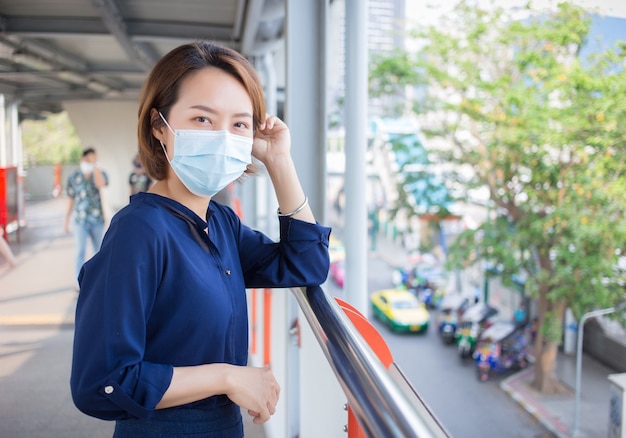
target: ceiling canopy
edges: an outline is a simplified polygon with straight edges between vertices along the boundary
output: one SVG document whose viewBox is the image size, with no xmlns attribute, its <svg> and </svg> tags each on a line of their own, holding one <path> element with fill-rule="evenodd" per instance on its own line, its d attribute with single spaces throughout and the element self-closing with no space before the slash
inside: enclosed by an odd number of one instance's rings
<svg viewBox="0 0 626 438">
<path fill-rule="evenodd" d="M 47 114 L 62 111 L 62 101 L 93 99 L 133 99 L 137 97 L 144 78 L 158 59 L 176 46 L 193 40 L 204 39 L 219 41 L 250 57 L 274 50 L 282 43 L 284 26 L 284 0 L 0 0 L 0 92 L 7 100 L 19 102 L 20 118 L 42 118 Z"/>
</svg>

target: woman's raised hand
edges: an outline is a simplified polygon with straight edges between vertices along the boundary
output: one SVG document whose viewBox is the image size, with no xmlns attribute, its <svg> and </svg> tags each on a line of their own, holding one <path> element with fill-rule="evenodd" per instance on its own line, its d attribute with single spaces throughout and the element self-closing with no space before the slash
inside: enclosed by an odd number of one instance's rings
<svg viewBox="0 0 626 438">
<path fill-rule="evenodd" d="M 267 115 L 265 121 L 257 128 L 254 137 L 252 153 L 254 157 L 264 163 L 271 159 L 289 155 L 291 143 L 290 133 L 286 124 L 276 116 Z"/>
</svg>

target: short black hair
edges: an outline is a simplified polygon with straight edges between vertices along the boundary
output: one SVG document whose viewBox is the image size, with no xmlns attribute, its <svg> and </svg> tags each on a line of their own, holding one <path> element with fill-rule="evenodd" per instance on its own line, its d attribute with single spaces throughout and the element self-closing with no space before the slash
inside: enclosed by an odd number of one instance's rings
<svg viewBox="0 0 626 438">
<path fill-rule="evenodd" d="M 82 155 L 82 157 L 84 157 L 92 153 L 94 153 L 96 152 L 94 148 L 93 147 L 89 147 L 89 148 L 83 150 Z"/>
</svg>

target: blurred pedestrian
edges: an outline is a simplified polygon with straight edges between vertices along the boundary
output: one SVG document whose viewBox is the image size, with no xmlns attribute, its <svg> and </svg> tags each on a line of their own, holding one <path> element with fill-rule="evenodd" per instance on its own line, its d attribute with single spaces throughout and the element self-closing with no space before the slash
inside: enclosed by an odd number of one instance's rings
<svg viewBox="0 0 626 438">
<path fill-rule="evenodd" d="M 520 303 L 517 307 L 514 312 L 514 321 L 517 326 L 521 327 L 525 327 L 528 322 L 528 316 L 527 312 L 526 307 L 524 303 Z"/>
<path fill-rule="evenodd" d="M 130 195 L 134 195 L 140 192 L 146 192 L 149 188 L 152 183 L 151 179 L 145 171 L 141 162 L 137 155 L 133 160 L 133 170 L 130 175 L 128 180 L 129 185 Z"/>
<path fill-rule="evenodd" d="M 533 317 L 531 327 L 530 326 L 531 341 L 533 344 L 535 343 L 539 327 L 539 320 L 537 317 Z"/>
<path fill-rule="evenodd" d="M 480 285 L 476 284 L 473 289 L 473 296 L 474 302 L 475 304 L 479 302 L 481 297 L 482 289 L 481 291 Z"/>
<path fill-rule="evenodd" d="M 75 243 L 75 273 L 77 279 L 85 259 L 87 239 L 91 241 L 92 248 L 94 253 L 99 250 L 104 232 L 104 218 L 100 190 L 108 184 L 108 177 L 105 171 L 100 168 L 95 149 L 88 148 L 83 151 L 80 163 L 80 168 L 71 174 L 68 179 L 66 190 L 68 197 L 68 205 L 64 223 L 64 232 L 70 232 L 70 219 L 74 216 L 72 226 Z"/>
</svg>

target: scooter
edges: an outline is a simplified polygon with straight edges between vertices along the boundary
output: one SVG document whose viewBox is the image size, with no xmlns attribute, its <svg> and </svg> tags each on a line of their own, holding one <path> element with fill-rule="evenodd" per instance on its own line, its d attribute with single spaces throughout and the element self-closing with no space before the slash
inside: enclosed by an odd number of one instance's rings
<svg viewBox="0 0 626 438">
<path fill-rule="evenodd" d="M 478 338 L 484 329 L 490 325 L 494 316 L 498 314 L 498 310 L 485 303 L 480 302 L 471 306 L 466 310 L 461 318 L 455 337 L 457 345 L 459 356 L 463 359 L 471 356 L 474 351 Z"/>
<path fill-rule="evenodd" d="M 526 367 L 528 363 L 527 358 L 527 346 L 522 327 L 512 322 L 506 321 L 496 321 L 480 335 L 474 355 L 477 375 L 478 379 L 483 382 L 488 380 L 492 373 L 500 373 L 512 369 L 518 370 Z"/>
<path fill-rule="evenodd" d="M 458 294 L 450 294 L 444 296 L 440 304 L 437 318 L 438 324 L 438 331 L 444 343 L 449 344 L 454 343 L 458 323 L 460 318 L 469 305 L 469 299 Z"/>
</svg>

